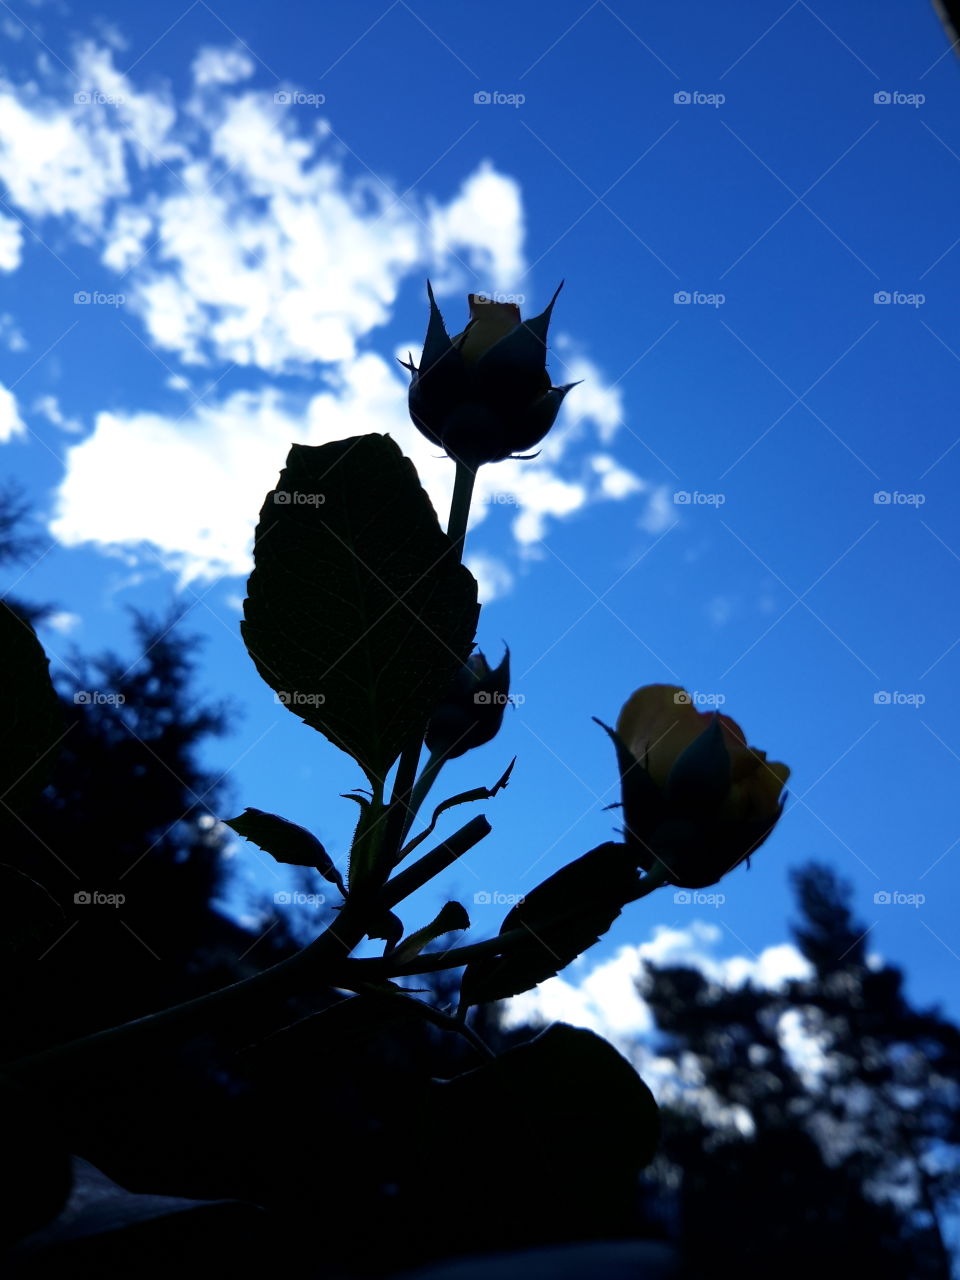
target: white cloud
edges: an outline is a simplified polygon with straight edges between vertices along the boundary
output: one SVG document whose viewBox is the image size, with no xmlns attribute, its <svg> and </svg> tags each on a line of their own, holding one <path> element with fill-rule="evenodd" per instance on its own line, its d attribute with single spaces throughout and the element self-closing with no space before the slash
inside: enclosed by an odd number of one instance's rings
<svg viewBox="0 0 960 1280">
<path fill-rule="evenodd" d="M 516 482 L 516 487 L 523 490 L 522 508 L 513 522 L 512 533 L 520 544 L 536 543 L 542 540 L 546 532 L 547 516 L 561 517 L 570 515 L 584 505 L 586 500 L 586 490 L 581 484 L 569 482 L 541 468 L 528 473 Z"/>
<path fill-rule="evenodd" d="M 811 967 L 794 945 L 787 943 L 765 948 L 758 957 L 718 957 L 715 952 L 723 934 L 717 924 L 695 921 L 685 928 L 658 926 L 649 942 L 619 948 L 613 957 L 588 967 L 588 957 L 581 958 L 561 974 L 506 1003 L 507 1024 L 560 1020 L 598 1032 L 621 1047 L 636 1037 L 649 1034 L 656 1027 L 651 1011 L 634 986 L 643 971 L 644 960 L 661 967 L 691 966 L 722 986 L 734 988 L 749 983 L 768 989 L 779 989 L 790 979 L 810 977 Z"/>
<path fill-rule="evenodd" d="M 664 485 L 654 487 L 639 521 L 640 529 L 653 536 L 658 536 L 670 528 L 677 520 L 676 511 L 669 488 Z"/>
<path fill-rule="evenodd" d="M 77 50 L 75 59 L 77 82 L 92 99 L 89 104 L 75 104 L 75 110 L 92 136 L 111 135 L 122 139 L 141 168 L 186 158 L 186 150 L 170 137 L 178 115 L 169 95 L 138 91 L 131 80 L 113 66 L 113 52 L 109 49 L 99 48 L 91 42 L 84 42 Z"/>
<path fill-rule="evenodd" d="M 24 434 L 26 429 L 19 413 L 16 399 L 12 391 L 0 384 L 0 443 L 9 441 L 14 437 Z"/>
<path fill-rule="evenodd" d="M 645 491 L 648 486 L 644 481 L 618 464 L 615 459 L 608 455 L 594 455 L 589 460 L 590 466 L 599 477 L 600 488 L 604 496 L 616 500 L 620 500 L 634 493 Z"/>
<path fill-rule="evenodd" d="M 166 386 L 188 390 L 183 366 L 236 364 L 264 375 L 313 373 L 322 364 L 323 389 L 312 397 L 275 394 L 263 386 L 188 408 L 178 421 L 148 408 L 112 409 L 96 415 L 93 434 L 70 452 L 52 529 L 68 546 L 88 541 L 115 550 L 149 542 L 185 577 L 247 572 L 253 520 L 292 440 L 315 443 L 364 431 L 389 431 L 414 460 L 442 518 L 449 502 L 453 467 L 411 427 L 405 411 L 404 379 L 367 346 L 393 317 L 399 289 L 411 277 L 433 272 L 437 286 L 456 290 L 465 321 L 465 291 L 515 290 L 525 271 L 523 199 L 519 183 L 484 160 L 447 201 L 396 193 L 387 182 L 355 168 L 322 115 L 284 108 L 268 93 L 235 86 L 253 73 L 252 60 L 240 49 L 204 48 L 192 67 L 198 91 L 176 110 L 170 89 L 144 91 L 114 66 L 114 51 L 87 42 L 75 52 L 82 101 L 65 108 L 63 93 L 44 99 L 35 84 L 15 90 L 0 80 L 0 174 L 11 202 L 27 215 L 62 218 L 75 239 L 97 246 L 106 269 L 122 274 L 128 313 L 169 363 Z M 508 461 L 480 472 L 472 526 L 491 516 L 493 491 L 507 497 L 509 533 L 529 558 L 554 524 L 597 502 L 643 498 L 649 524 L 659 495 L 605 450 L 623 417 L 620 393 L 570 339 L 559 340 L 556 381 L 586 379 L 570 396 L 536 464 Z M 508 560 L 471 549 L 485 599 L 510 590 L 514 572 Z M 76 425 L 51 395 L 36 401 L 36 410 L 67 431 Z M 6 435 L 23 430 L 12 400 L 7 400 Z M 573 445 L 592 436 L 594 453 L 576 457 Z M 524 313 L 542 309 L 545 298 L 524 301 Z"/>
<path fill-rule="evenodd" d="M 120 207 L 116 212 L 105 238 L 102 260 L 106 266 L 119 274 L 125 273 L 143 257 L 149 246 L 149 241 L 153 227 L 153 218 L 142 209 L 131 207 Z"/>
<path fill-rule="evenodd" d="M 389 319 L 401 280 L 424 255 L 421 226 L 385 189 L 366 180 L 349 181 L 339 164 L 317 158 L 314 143 L 296 134 L 294 118 L 259 94 L 247 93 L 228 100 L 210 136 L 211 159 L 198 160 L 186 170 L 187 186 L 156 202 L 157 251 L 133 279 L 133 305 L 141 310 L 152 340 L 189 361 L 230 361 L 276 373 L 317 361 L 334 362 L 354 358 L 359 339 Z"/>
<path fill-rule="evenodd" d="M 578 982 L 557 975 L 536 989 L 508 1002 L 508 1023 L 512 1025 L 532 1019 L 560 1020 L 595 1031 L 618 1043 L 649 1032 L 654 1027 L 650 1009 L 638 994 L 635 983 L 642 971 L 640 948 L 623 946 L 609 959 L 587 969 L 585 959 L 575 963 L 572 971 L 584 974 Z"/>
<path fill-rule="evenodd" d="M 21 352 L 27 349 L 29 344 L 10 313 L 1 313 L 0 318 L 0 343 L 13 353 Z"/>
<path fill-rule="evenodd" d="M 457 196 L 446 207 L 433 203 L 430 208 L 429 229 L 431 248 L 438 276 L 435 288 L 442 293 L 460 290 L 468 274 L 458 268 L 458 263 L 465 263 L 484 280 L 478 288 L 474 282 L 469 292 L 508 291 L 513 295 L 524 272 L 523 242 L 525 229 L 521 191 L 515 180 L 497 172 L 489 162 L 485 162 L 463 184 Z M 523 313 L 531 314 L 528 304 Z"/>
<path fill-rule="evenodd" d="M 43 624 L 61 635 L 69 635 L 83 622 L 80 615 L 67 611 L 58 611 L 43 619 Z"/>
<path fill-rule="evenodd" d="M 507 564 L 502 559 L 480 552 L 465 555 L 465 563 L 478 582 L 478 594 L 481 604 L 488 603 L 510 592 L 514 582 L 514 576 Z"/>
<path fill-rule="evenodd" d="M 603 445 L 610 443 L 624 422 L 625 410 L 620 389 L 607 383 L 597 365 L 585 355 L 576 351 L 573 341 L 566 333 L 560 333 L 552 344 L 550 368 L 554 385 L 580 383 L 569 395 L 566 402 L 569 411 L 565 433 L 580 435 L 588 423 L 592 425 Z M 555 314 L 563 314 L 564 290 L 557 301 Z"/>
<path fill-rule="evenodd" d="M 82 224 L 99 225 L 107 199 L 125 194 L 128 188 L 121 137 L 99 126 L 94 113 L 109 109 L 78 106 L 70 110 L 43 105 L 28 106 L 20 93 L 9 86 L 0 87 L 0 178 L 8 189 L 10 203 L 34 216 L 75 216 Z"/>
<path fill-rule="evenodd" d="M 47 393 L 38 397 L 33 403 L 32 411 L 41 415 L 54 425 L 71 434 L 78 434 L 83 430 L 79 421 L 65 416 L 56 397 Z"/>
<path fill-rule="evenodd" d="M 305 402 L 266 388 L 256 392 L 238 392 L 223 400 L 197 403 L 178 419 L 149 412 L 103 412 L 97 416 L 93 434 L 68 452 L 51 533 L 69 547 L 91 541 L 108 549 L 148 542 L 165 556 L 182 580 L 249 573 L 253 529 L 265 494 L 274 483 L 293 441 L 314 445 L 366 432 L 389 433 L 413 461 L 443 525 L 450 507 L 454 465 L 412 426 L 406 410 L 405 375 L 372 352 L 327 371 L 325 388 Z M 569 517 L 591 502 L 607 499 L 602 481 L 620 469 L 604 461 L 598 469 L 595 457 L 581 464 L 584 482 L 571 483 L 561 476 L 562 458 L 552 465 L 508 461 L 479 471 L 471 528 L 488 518 L 492 509 L 509 510 L 522 532 L 543 536 L 549 520 Z M 514 572 L 502 558 L 472 549 L 469 561 L 479 580 L 482 599 L 491 600 L 511 589 Z M 506 505 L 490 501 L 494 495 L 511 499 Z M 618 495 L 634 486 L 617 482 Z"/>
<path fill-rule="evenodd" d="M 777 1027 L 778 1037 L 788 1060 L 799 1075 L 806 1088 L 813 1088 L 822 1082 L 828 1060 L 825 1048 L 828 1042 L 827 1037 L 814 1031 L 806 1022 L 800 1010 L 790 1009 L 782 1014 Z"/>
<path fill-rule="evenodd" d="M 59 491 L 51 533 L 68 547 L 92 541 L 106 547 L 147 542 L 164 553 L 166 565 L 184 580 L 227 573 L 245 575 L 250 569 L 249 544 L 256 516 L 282 462 L 295 429 L 293 419 L 278 408 L 276 395 L 268 391 L 259 395 L 240 391 L 217 407 L 198 406 L 186 431 L 182 425 L 150 412 L 124 416 L 106 411 L 97 416 L 94 433 L 68 452 L 66 475 Z"/>
<path fill-rule="evenodd" d="M 253 61 L 245 52 L 238 48 L 202 47 L 192 63 L 193 80 L 199 89 L 211 85 L 229 85 L 246 79 L 253 75 L 255 68 Z"/>
<path fill-rule="evenodd" d="M 20 265 L 22 253 L 22 231 L 20 223 L 14 219 L 0 215 L 0 271 L 12 272 Z"/>
</svg>

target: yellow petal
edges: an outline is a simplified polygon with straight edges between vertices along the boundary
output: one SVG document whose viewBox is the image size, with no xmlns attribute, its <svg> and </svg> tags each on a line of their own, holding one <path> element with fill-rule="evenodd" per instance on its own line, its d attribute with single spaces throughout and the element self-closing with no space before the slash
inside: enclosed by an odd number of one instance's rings
<svg viewBox="0 0 960 1280">
<path fill-rule="evenodd" d="M 741 821 L 765 820 L 772 819 L 779 810 L 781 792 L 790 774 L 790 769 L 783 763 L 766 761 L 763 753 L 751 752 L 755 768 L 744 773 L 733 782 L 722 816 L 726 819 Z"/>
<path fill-rule="evenodd" d="M 468 299 L 471 319 L 466 329 L 452 340 L 453 346 L 458 346 L 466 363 L 474 363 L 498 341 L 509 333 L 521 323 L 520 310 L 518 304 L 492 301 L 478 294 L 470 294 Z"/>
<path fill-rule="evenodd" d="M 618 735 L 631 752 L 647 769 L 653 781 L 663 786 L 676 759 L 710 724 L 711 714 L 701 714 L 695 709 L 686 691 L 677 686 L 649 685 L 635 691 L 623 706 L 616 725 Z"/>
</svg>

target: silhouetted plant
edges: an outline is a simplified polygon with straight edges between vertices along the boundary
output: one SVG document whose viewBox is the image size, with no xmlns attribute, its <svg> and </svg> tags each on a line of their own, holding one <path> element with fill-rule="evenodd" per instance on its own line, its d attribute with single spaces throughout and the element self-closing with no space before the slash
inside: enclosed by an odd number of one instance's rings
<svg viewBox="0 0 960 1280">
<path fill-rule="evenodd" d="M 495 738 L 509 694 L 509 657 L 493 670 L 475 650 L 477 584 L 461 560 L 476 470 L 536 444 L 547 434 L 570 387 L 553 388 L 545 368 L 551 307 L 524 323 L 516 306 L 471 295 L 468 326 L 451 340 L 430 291 L 430 316 L 421 364 L 411 362 L 410 416 L 455 462 L 454 496 L 445 533 L 410 462 L 387 435 L 363 435 L 317 447 L 295 446 L 261 510 L 241 630 L 250 656 L 280 703 L 354 759 L 366 783 L 344 798 L 359 811 L 347 865 L 339 867 L 313 832 L 253 806 L 226 824 L 282 863 L 318 872 L 343 898 L 333 921 L 306 947 L 259 974 L 132 1022 L 6 1064 L 7 1080 L 39 1092 L 73 1074 L 109 1069 L 120 1058 L 130 1079 L 156 1080 L 156 1063 L 202 1035 L 221 1053 L 244 1046 L 232 1067 L 236 1102 L 205 1118 L 227 1145 L 230 1123 L 263 1124 L 265 1100 L 281 1095 L 348 1100 L 328 1117 L 327 1145 L 337 1157 L 311 1166 L 293 1140 L 279 1139 L 279 1158 L 268 1164 L 239 1152 L 228 1191 L 288 1213 L 294 1205 L 346 1209 L 360 1194 L 388 1231 L 395 1258 L 465 1248 L 464 1207 L 487 1224 L 488 1247 L 524 1244 L 533 1224 L 551 1220 L 554 1239 L 597 1238 L 630 1231 L 637 1173 L 655 1152 L 659 1123 L 652 1095 L 626 1060 L 597 1035 L 560 1024 L 496 1055 L 478 1033 L 469 1010 L 530 989 L 569 964 L 606 932 L 625 907 L 664 886 L 712 884 L 761 846 L 780 816 L 787 766 L 769 762 L 730 717 L 699 713 L 679 686 L 648 685 L 629 696 L 611 736 L 622 781 L 623 839 L 607 841 L 558 870 L 511 907 L 496 938 L 438 950 L 436 940 L 471 928 L 463 904 L 448 901 L 435 918 L 408 929 L 400 904 L 486 837 L 491 825 L 480 815 L 421 853 L 451 808 L 492 798 L 511 781 L 512 761 L 495 782 L 445 798 L 415 833 L 421 808 L 447 762 Z M 199 822 L 214 788 L 191 761 L 190 744 L 221 727 L 217 713 L 182 705 L 188 669 L 182 650 L 153 638 L 146 665 L 131 672 L 106 659 L 82 677 L 114 692 L 116 716 L 65 747 L 85 756 L 91 773 L 84 791 L 62 796 L 62 821 L 118 825 L 121 855 L 97 864 L 106 893 L 116 893 L 118 871 L 171 837 L 168 814 L 188 788 L 178 862 L 157 861 L 150 891 L 189 936 L 177 892 L 187 885 L 190 903 L 208 902 L 216 877 L 216 846 Z M 60 722 L 37 729 L 31 708 L 54 705 L 43 653 L 24 619 L 3 614 L 16 687 L 9 775 L 28 773 L 65 738 Z M 457 1036 L 467 1057 L 449 1078 L 433 1079 L 405 1052 L 425 1026 Z M 98 791 L 97 752 L 128 753 L 131 793 L 120 798 Z M 422 999 L 398 982 L 444 971 L 462 971 L 453 1002 Z M 152 846 L 142 851 L 123 831 L 124 808 L 149 801 L 158 824 Z M 289 1026 L 292 1011 L 334 988 L 326 1008 Z M 383 955 L 356 959 L 352 953 L 365 938 L 383 940 Z M 434 1214 L 427 1238 L 412 1210 L 429 1199 Z M 492 1143 L 489 1116 L 500 1117 L 510 1137 Z M 466 1152 L 454 1181 L 440 1172 Z M 143 646 L 151 641 L 145 621 L 137 620 Z"/>
</svg>

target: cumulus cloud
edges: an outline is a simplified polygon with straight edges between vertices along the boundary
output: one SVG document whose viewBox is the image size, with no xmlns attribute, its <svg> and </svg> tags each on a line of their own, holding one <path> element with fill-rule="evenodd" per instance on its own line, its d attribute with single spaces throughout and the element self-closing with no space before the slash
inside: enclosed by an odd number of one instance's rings
<svg viewBox="0 0 960 1280">
<path fill-rule="evenodd" d="M 68 547 L 91 542 L 110 549 L 144 542 L 159 550 L 183 581 L 249 573 L 253 531 L 264 496 L 282 467 L 292 442 L 315 445 L 366 432 L 388 433 L 413 462 L 441 520 L 445 520 L 452 493 L 453 465 L 413 427 L 407 415 L 403 377 L 379 355 L 370 352 L 327 372 L 324 389 L 305 400 L 269 388 L 235 393 L 219 401 L 198 401 L 179 419 L 150 412 L 101 412 L 91 435 L 69 450 L 50 532 Z M 544 533 L 547 520 L 570 516 L 589 502 L 624 497 L 622 484 L 616 494 L 604 493 L 603 482 L 611 468 L 582 463 L 583 483 L 569 484 L 550 466 L 509 462 L 481 469 L 471 523 L 480 524 L 495 510 L 510 510 L 514 520 Z M 492 600 L 510 590 L 515 576 L 503 559 L 475 551 L 468 563 L 479 579 L 483 599 Z M 42 406 L 53 421 L 60 408 L 55 403 Z"/>
<path fill-rule="evenodd" d="M 6 442 L 17 436 L 22 435 L 26 429 L 20 415 L 16 399 L 12 391 L 0 384 L 0 443 Z"/>
<path fill-rule="evenodd" d="M 651 939 L 639 945 L 620 947 L 612 958 L 591 966 L 585 957 L 556 977 L 506 1003 L 508 1025 L 559 1020 L 595 1031 L 622 1047 L 624 1043 L 652 1032 L 655 1024 L 651 1012 L 635 986 L 646 960 L 658 966 L 684 966 L 694 968 L 716 983 L 733 988 L 750 983 L 768 989 L 779 989 L 790 980 L 810 977 L 811 966 L 793 944 L 785 943 L 766 948 L 757 956 L 718 957 L 715 952 L 723 934 L 718 925 L 695 920 L 685 928 L 657 926 Z M 799 1031 L 791 1024 L 794 1045 L 799 1046 Z"/>
<path fill-rule="evenodd" d="M 291 441 L 315 444 L 364 431 L 389 432 L 414 460 L 437 510 L 445 517 L 452 485 L 453 466 L 413 430 L 406 415 L 403 377 L 370 347 L 393 316 L 401 286 L 432 272 L 438 291 L 456 291 L 463 312 L 466 291 L 508 291 L 525 275 L 525 212 L 519 182 L 483 160 L 446 201 L 404 192 L 353 164 L 326 117 L 277 103 L 273 91 L 250 87 L 255 63 L 242 48 L 205 47 L 193 58 L 194 95 L 177 107 L 168 88 L 143 89 L 114 66 L 114 50 L 87 42 L 75 49 L 76 81 L 44 96 L 36 84 L 16 88 L 0 80 L 0 173 L 10 205 L 27 218 L 59 218 L 75 239 L 97 248 L 104 267 L 120 276 L 131 324 L 139 324 L 166 367 L 165 387 L 190 394 L 194 402 L 180 417 L 143 406 L 105 408 L 93 417 L 93 434 L 69 450 L 51 531 L 69 547 L 89 543 L 116 550 L 149 543 L 183 579 L 247 573 L 253 526 L 265 489 L 281 467 Z M 569 519 L 595 503 L 641 499 L 647 522 L 656 524 L 658 495 L 609 451 L 624 416 L 620 393 L 569 337 L 560 336 L 550 364 L 556 382 L 583 380 L 568 401 L 535 466 L 512 461 L 481 470 L 471 525 L 495 518 L 529 557 L 556 521 Z M 242 365 L 253 386 L 220 398 L 193 395 L 184 373 L 193 367 Z M 509 560 L 473 549 L 473 564 L 486 600 L 509 592 L 516 573 Z M 19 262 L 19 225 L 0 220 L 0 270 Z M 77 424 L 53 396 L 39 396 L 34 409 L 68 432 Z M 300 393 L 270 391 L 265 380 L 280 373 L 302 378 Z M 3 403 L 5 439 L 24 429 L 10 394 Z M 522 303 L 527 314 L 545 304 L 547 296 Z"/>
<path fill-rule="evenodd" d="M 44 98 L 35 85 L 20 87 L 0 80 L 0 179 L 7 188 L 9 202 L 23 212 L 38 217 L 70 217 L 87 230 L 100 228 L 109 203 L 127 195 L 131 188 L 128 161 L 143 169 L 185 157 L 185 149 L 169 140 L 176 113 L 169 101 L 154 92 L 138 92 L 129 79 L 114 68 L 112 51 L 85 42 L 76 52 L 76 79 L 71 81 L 71 100 L 64 106 L 64 94 Z"/>
<path fill-rule="evenodd" d="M 478 596 L 482 605 L 510 592 L 514 582 L 514 575 L 508 565 L 500 558 L 483 553 L 476 553 L 465 556 L 465 563 L 478 582 Z"/>
<path fill-rule="evenodd" d="M 20 352 L 26 350 L 29 344 L 10 313 L 1 313 L 0 318 L 0 343 L 12 352 Z"/>
<path fill-rule="evenodd" d="M 99 128 L 79 116 L 80 107 L 73 111 L 42 104 L 28 105 L 10 85 L 0 87 L 0 178 L 9 192 L 8 199 L 21 210 L 39 217 L 71 215 L 84 224 L 99 224 L 106 201 L 128 191 L 122 139 L 118 135 Z"/>
<path fill-rule="evenodd" d="M 50 394 L 40 395 L 33 403 L 32 411 L 42 416 L 52 424 L 71 434 L 78 434 L 82 432 L 82 427 L 78 420 L 69 418 L 64 414 L 56 397 Z"/>
<path fill-rule="evenodd" d="M 497 172 L 488 161 L 465 181 L 456 197 L 446 206 L 432 204 L 429 219 L 430 246 L 438 276 L 436 287 L 440 293 L 462 289 L 466 274 L 456 269 L 465 263 L 487 283 L 484 287 L 489 291 L 512 291 L 524 272 L 523 244 L 524 234 L 524 216 L 520 189 L 514 180 Z M 484 288 L 472 288 L 473 292 L 482 292 Z"/>
<path fill-rule="evenodd" d="M 16 220 L 5 216 L 0 216 L 0 271 L 12 272 L 20 265 L 22 253 L 22 231 L 20 223 Z"/>
<path fill-rule="evenodd" d="M 253 75 L 255 68 L 253 60 L 240 48 L 202 47 L 194 60 L 192 66 L 194 82 L 199 89 L 212 85 L 230 85 L 246 79 Z"/>
</svg>

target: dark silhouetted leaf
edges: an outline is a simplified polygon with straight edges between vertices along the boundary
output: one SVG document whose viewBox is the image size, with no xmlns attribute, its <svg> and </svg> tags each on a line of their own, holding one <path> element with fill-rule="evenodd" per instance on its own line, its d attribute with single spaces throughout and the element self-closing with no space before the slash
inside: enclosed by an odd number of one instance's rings
<svg viewBox="0 0 960 1280">
<path fill-rule="evenodd" d="M 251 841 L 278 861 L 285 864 L 316 868 L 322 876 L 345 893 L 344 885 L 340 874 L 322 843 L 306 829 L 276 815 L 248 807 L 243 814 L 233 819 L 225 819 L 224 823 L 241 836 Z"/>
<path fill-rule="evenodd" d="M 469 917 L 464 907 L 457 901 L 447 901 L 432 922 L 409 936 L 395 952 L 395 960 L 406 961 L 415 957 L 432 941 L 450 932 L 469 929 L 470 925 Z"/>
<path fill-rule="evenodd" d="M 4 602 L 0 601 L 0 776 L 0 801 L 10 807 L 36 796 L 46 783 L 56 757 L 58 744 L 64 732 L 63 714 L 50 678 L 48 659 L 32 627 Z"/>
<path fill-rule="evenodd" d="M 453 807 L 465 803 L 494 798 L 499 790 L 507 786 L 516 761 L 516 756 L 492 788 L 477 787 L 448 798 L 435 808 L 429 826 L 421 832 L 400 851 L 398 861 L 402 861 L 433 832 L 441 815 Z"/>
<path fill-rule="evenodd" d="M 371 938 L 379 938 L 386 941 L 389 952 L 403 936 L 404 928 L 403 923 L 397 915 L 388 909 L 384 909 L 372 916 L 367 935 Z"/>
<path fill-rule="evenodd" d="M 519 929 L 527 932 L 530 939 L 501 956 L 489 956 L 466 966 L 460 996 L 464 1004 L 471 1005 L 514 996 L 557 974 L 608 930 L 624 905 L 635 898 L 641 881 L 624 844 L 605 843 L 567 865 L 537 887 L 509 911 L 501 926 L 500 935 Z"/>
<path fill-rule="evenodd" d="M 256 530 L 255 570 L 250 577 L 242 633 L 260 674 L 290 710 L 352 756 L 374 783 L 384 776 L 410 738 L 423 730 L 430 713 L 469 654 L 477 622 L 477 582 L 458 561 L 409 460 L 387 436 L 370 434 L 319 446 L 293 446 L 275 491 L 269 492 Z"/>
<path fill-rule="evenodd" d="M 500 1172 L 506 1174 L 503 1157 L 508 1151 L 518 1183 L 558 1170 L 591 1169 L 594 1177 L 613 1167 L 637 1172 L 653 1158 L 659 1138 L 659 1109 L 649 1089 L 630 1064 L 609 1042 L 589 1031 L 556 1022 L 531 1041 L 511 1049 L 473 1071 L 438 1084 L 437 1095 L 448 1123 L 456 1109 L 468 1129 L 447 1127 L 447 1132 L 459 1132 L 465 1148 L 473 1149 L 469 1130 L 473 1124 L 488 1125 L 492 1117 L 502 1120 L 506 1129 L 497 1147 Z"/>
</svg>

